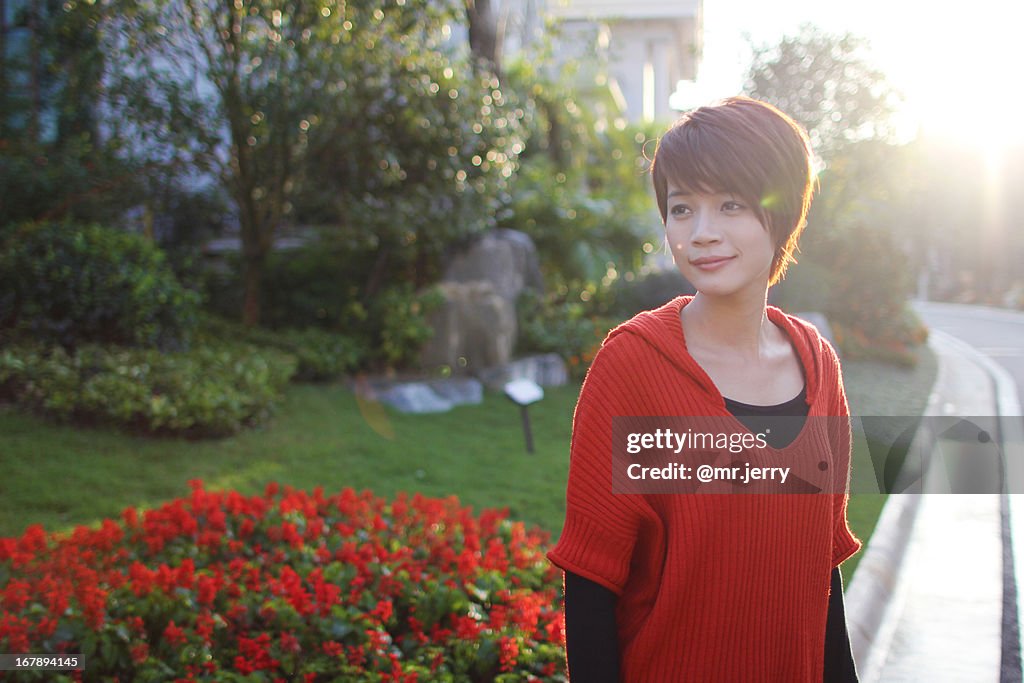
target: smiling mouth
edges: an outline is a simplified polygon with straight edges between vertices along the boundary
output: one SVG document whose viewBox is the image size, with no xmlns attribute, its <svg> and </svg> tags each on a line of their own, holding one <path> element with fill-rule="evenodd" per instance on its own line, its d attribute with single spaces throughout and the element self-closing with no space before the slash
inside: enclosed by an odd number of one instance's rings
<svg viewBox="0 0 1024 683">
<path fill-rule="evenodd" d="M 691 265 L 702 268 L 712 268 L 723 264 L 733 259 L 735 257 L 711 256 L 703 257 L 696 259 L 690 261 Z"/>
</svg>

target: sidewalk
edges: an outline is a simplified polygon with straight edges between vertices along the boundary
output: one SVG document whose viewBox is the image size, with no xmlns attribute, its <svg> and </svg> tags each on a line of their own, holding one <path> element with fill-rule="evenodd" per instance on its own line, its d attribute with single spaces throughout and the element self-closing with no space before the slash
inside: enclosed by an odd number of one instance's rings
<svg viewBox="0 0 1024 683">
<path fill-rule="evenodd" d="M 1012 497 L 995 494 L 930 494 L 891 494 L 846 595 L 848 626 L 861 681 L 994 682 L 1019 679 L 1001 677 L 1003 651 L 1004 501 Z M 956 338 L 934 330 L 929 342 L 939 359 L 938 374 L 926 415 L 970 417 L 1020 413 L 1015 391 L 989 360 Z M 1018 515 L 1024 515 L 1024 505 L 1008 506 Z M 1024 527 L 1024 518 L 1012 528 Z M 931 485 L 926 476 L 925 491 Z"/>
</svg>

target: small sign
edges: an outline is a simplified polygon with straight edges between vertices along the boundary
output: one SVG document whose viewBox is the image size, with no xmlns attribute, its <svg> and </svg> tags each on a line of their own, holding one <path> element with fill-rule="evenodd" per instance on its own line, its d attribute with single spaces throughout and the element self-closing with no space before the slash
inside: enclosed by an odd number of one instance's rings
<svg viewBox="0 0 1024 683">
<path fill-rule="evenodd" d="M 544 395 L 542 387 L 532 380 L 524 378 L 508 382 L 504 386 L 504 392 L 512 401 L 521 406 L 528 405 L 542 399 Z"/>
</svg>

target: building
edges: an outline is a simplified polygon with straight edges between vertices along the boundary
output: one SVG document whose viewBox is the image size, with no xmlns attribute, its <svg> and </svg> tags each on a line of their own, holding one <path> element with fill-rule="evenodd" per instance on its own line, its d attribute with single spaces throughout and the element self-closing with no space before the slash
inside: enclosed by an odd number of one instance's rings
<svg viewBox="0 0 1024 683">
<path fill-rule="evenodd" d="M 676 115 L 669 106 L 669 99 L 679 81 L 696 80 L 702 49 L 702 16 L 703 0 L 503 0 L 496 11 L 503 31 L 506 55 L 527 49 L 543 26 L 546 17 L 557 22 L 561 31 L 555 54 L 561 60 L 577 60 L 580 66 L 579 76 L 584 84 L 607 85 L 619 111 L 614 114 L 634 122 L 671 119 Z"/>
</svg>

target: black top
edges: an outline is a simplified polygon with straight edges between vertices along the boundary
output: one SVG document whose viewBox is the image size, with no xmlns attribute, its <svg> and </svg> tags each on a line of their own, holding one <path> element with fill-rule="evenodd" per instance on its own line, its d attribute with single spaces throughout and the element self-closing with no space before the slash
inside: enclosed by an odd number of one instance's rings
<svg viewBox="0 0 1024 683">
<path fill-rule="evenodd" d="M 619 653 L 615 615 L 616 595 L 609 589 L 567 570 L 565 574 L 565 632 L 569 672 L 573 683 L 619 683 Z M 803 425 L 803 420 L 777 419 L 783 417 L 807 417 L 806 387 L 792 400 L 772 406 L 756 406 L 725 398 L 726 408 L 753 433 L 765 433 L 768 444 L 773 448 L 783 448 L 795 439 Z M 858 683 L 858 678 L 847 631 L 842 590 L 842 577 L 838 566 L 832 572 L 825 641 L 823 682 L 828 683 Z"/>
</svg>

